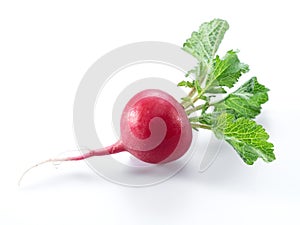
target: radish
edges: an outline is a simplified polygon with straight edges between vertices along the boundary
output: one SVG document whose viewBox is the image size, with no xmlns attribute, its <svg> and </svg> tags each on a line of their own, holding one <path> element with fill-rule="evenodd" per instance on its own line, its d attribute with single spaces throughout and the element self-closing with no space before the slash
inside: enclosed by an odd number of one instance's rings
<svg viewBox="0 0 300 225">
<path fill-rule="evenodd" d="M 54 159 L 49 161 L 63 161 L 80 160 L 95 156 L 99 156 L 112 154 L 124 151 L 127 151 L 142 161 L 153 164 L 170 162 L 179 158 L 189 149 L 192 139 L 192 129 L 183 107 L 170 95 L 158 89 L 149 89 L 140 92 L 130 99 L 123 111 L 120 124 L 121 136 L 119 141 L 108 147 L 91 151 L 79 157 L 71 157 L 63 159 Z"/>
<path fill-rule="evenodd" d="M 90 157 L 108 155 L 118 153 L 123 151 L 127 151 L 142 161 L 154 164 L 164 163 L 176 160 L 185 154 L 191 145 L 192 139 L 192 129 L 186 113 L 184 109 L 180 103 L 170 95 L 158 89 L 148 89 L 138 93 L 129 100 L 122 113 L 120 125 L 121 135 L 120 140 L 110 146 L 90 151 L 82 155 L 74 157 L 58 158 L 49 159 L 37 164 L 26 170 L 20 180 L 21 180 L 28 171 L 35 167 L 48 162 L 75 161 L 82 160 Z"/>
<path fill-rule="evenodd" d="M 178 159 L 188 151 L 192 140 L 192 128 L 196 130 L 200 128 L 211 130 L 219 139 L 223 139 L 231 145 L 246 164 L 252 165 L 258 158 L 262 158 L 266 163 L 275 160 L 274 145 L 268 141 L 269 136 L 263 127 L 253 120 L 261 112 L 261 105 L 268 101 L 268 88 L 258 82 L 255 76 L 231 93 L 227 93 L 228 89 L 232 88 L 243 74 L 249 71 L 249 65 L 240 62 L 236 51 L 231 50 L 222 58 L 215 54 L 229 26 L 225 20 L 215 19 L 207 23 L 203 23 L 197 31 L 192 33 L 191 37 L 183 44 L 183 49 L 198 60 L 198 64 L 186 74 L 186 79 L 177 84 L 190 89 L 189 94 L 183 98 L 181 103 L 177 102 L 172 96 L 160 90 L 150 89 L 139 92 L 129 100 L 122 114 L 120 124 L 121 131 L 120 140 L 108 147 L 93 150 L 80 156 L 49 159 L 37 164 L 25 171 L 21 179 L 31 169 L 46 162 L 69 161 L 82 160 L 90 157 L 107 155 L 127 151 L 140 160 L 148 163 L 157 164 L 170 162 Z M 221 97 L 221 101 L 214 101 L 217 94 Z"/>
</svg>

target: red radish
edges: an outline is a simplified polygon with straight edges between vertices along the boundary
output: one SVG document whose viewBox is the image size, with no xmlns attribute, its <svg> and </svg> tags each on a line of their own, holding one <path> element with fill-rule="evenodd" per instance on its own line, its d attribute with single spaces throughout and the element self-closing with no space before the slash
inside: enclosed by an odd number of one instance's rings
<svg viewBox="0 0 300 225">
<path fill-rule="evenodd" d="M 179 158 L 189 149 L 192 139 L 192 129 L 184 109 L 172 96 L 160 90 L 149 89 L 151 90 L 145 90 L 135 95 L 127 104 L 122 114 L 120 128 L 121 126 L 121 144 L 124 148 L 126 150 L 139 159 L 145 162 L 152 163 L 163 163 L 172 161 Z"/>
<path fill-rule="evenodd" d="M 181 104 L 168 94 L 160 90 L 152 89 L 142 91 L 129 100 L 122 114 L 120 125 L 121 135 L 119 141 L 108 147 L 93 150 L 80 156 L 49 159 L 37 164 L 25 171 L 22 177 L 31 169 L 41 164 L 49 162 L 82 160 L 90 157 L 107 155 L 127 151 L 142 161 L 155 164 L 165 163 L 176 160 L 185 154 L 191 145 L 192 137 L 192 128 L 196 130 L 201 128 L 213 131 L 217 138 L 225 140 L 233 147 L 247 164 L 252 165 L 259 157 L 268 162 L 275 160 L 274 145 L 266 140 L 269 136 L 261 125 L 252 120 L 260 113 L 261 105 L 268 100 L 268 88 L 258 83 L 256 77 L 250 79 L 235 91 L 218 101 L 214 101 L 217 95 L 226 93 L 225 89 L 234 87 L 241 75 L 249 71 L 248 65 L 240 62 L 237 56 L 237 52 L 230 50 L 222 59 L 215 54 L 229 26 L 225 20 L 216 19 L 202 24 L 197 32 L 193 32 L 191 37 L 183 44 L 183 49 L 198 60 L 197 66 L 185 74 L 189 80 L 183 80 L 177 84 L 190 89 L 189 94 L 183 98 Z M 200 116 L 192 116 L 196 112 L 200 112 Z M 204 42 L 209 48 L 203 47 Z M 199 105 L 194 103 L 202 101 Z M 245 95 L 249 100 L 245 100 Z M 248 108 L 252 110 L 242 110 Z M 255 138 L 255 142 L 250 141 Z"/>
<path fill-rule="evenodd" d="M 149 89 L 140 92 L 130 99 L 123 111 L 120 124 L 121 135 L 120 140 L 111 146 L 90 151 L 80 156 L 74 157 L 59 158 L 49 159 L 33 166 L 26 171 L 21 178 L 31 169 L 41 164 L 48 162 L 69 161 L 82 160 L 90 157 L 108 155 L 124 151 L 128 151 L 137 158 L 144 162 L 156 164 L 169 162 L 177 159 L 184 155 L 190 147 L 192 139 L 192 129 L 189 120 L 185 111 L 181 104 L 176 101 L 172 96 L 158 89 Z"/>
</svg>

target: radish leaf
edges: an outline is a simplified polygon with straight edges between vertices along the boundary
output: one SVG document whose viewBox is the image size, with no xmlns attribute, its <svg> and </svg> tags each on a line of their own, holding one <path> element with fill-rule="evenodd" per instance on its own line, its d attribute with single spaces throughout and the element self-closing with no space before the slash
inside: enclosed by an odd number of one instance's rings
<svg viewBox="0 0 300 225">
<path fill-rule="evenodd" d="M 216 111 L 227 111 L 233 113 L 237 117 L 254 118 L 260 113 L 261 109 L 261 105 L 268 101 L 268 96 L 267 92 L 270 90 L 258 82 L 256 77 L 253 77 L 234 92 L 230 94 L 224 99 L 220 102 L 214 105 Z"/>
<path fill-rule="evenodd" d="M 215 57 L 212 73 L 208 75 L 208 80 L 207 78 L 206 86 L 208 90 L 212 87 L 225 86 L 230 88 L 234 86 L 238 79 L 242 74 L 243 73 L 245 73 L 249 71 L 249 69 L 248 65 L 241 63 L 240 62 L 237 56 L 237 53 L 231 50 L 227 52 L 227 53 L 223 59 L 220 59 L 218 55 L 216 58 Z"/>
<path fill-rule="evenodd" d="M 237 119 L 236 120 L 232 114 L 225 113 L 221 113 L 217 118 L 213 124 L 212 129 L 218 138 L 226 140 L 234 148 L 244 161 L 246 164 L 252 165 L 258 158 L 262 158 L 264 161 L 269 162 L 275 160 L 275 156 L 273 152 L 274 148 L 273 144 L 267 141 L 269 137 L 264 128 L 260 125 L 256 124 L 256 122 L 250 119 L 242 117 Z"/>
<path fill-rule="evenodd" d="M 212 20 L 212 21 L 202 24 L 197 32 L 193 32 L 191 36 L 183 45 L 183 49 L 195 57 L 198 61 L 197 65 L 185 75 L 192 81 L 182 81 L 177 86 L 182 86 L 190 89 L 189 95 L 183 98 L 181 103 L 185 110 L 194 129 L 202 128 L 212 130 L 218 138 L 226 140 L 238 153 L 247 164 L 253 164 L 258 158 L 262 158 L 265 162 L 270 162 L 274 160 L 273 145 L 267 141 L 269 137 L 264 128 L 253 120 L 261 111 L 261 105 L 268 101 L 268 88 L 258 82 L 256 77 L 253 77 L 236 90 L 229 94 L 224 96 L 237 82 L 240 77 L 245 73 L 249 71 L 249 65 L 241 63 L 237 55 L 237 51 L 229 50 L 222 59 L 216 54 L 220 44 L 229 26 L 225 20 L 217 19 Z M 218 96 L 221 101 L 212 102 Z M 195 115 L 196 112 L 200 113 Z"/>
<path fill-rule="evenodd" d="M 226 20 L 216 19 L 209 22 L 202 24 L 197 32 L 192 32 L 191 38 L 187 39 L 183 46 L 183 49 L 188 52 L 199 60 L 199 62 L 203 62 L 203 64 L 209 65 L 214 58 L 220 44 L 223 39 L 225 32 L 230 28 Z"/>
</svg>

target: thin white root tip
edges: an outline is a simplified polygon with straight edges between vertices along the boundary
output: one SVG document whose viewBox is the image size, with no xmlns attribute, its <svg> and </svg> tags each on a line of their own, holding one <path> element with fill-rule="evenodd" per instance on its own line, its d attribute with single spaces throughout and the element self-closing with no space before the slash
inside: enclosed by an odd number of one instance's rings
<svg viewBox="0 0 300 225">
<path fill-rule="evenodd" d="M 20 178 L 18 182 L 18 185 L 20 188 L 21 182 L 26 174 L 31 170 L 36 167 L 49 162 L 54 162 L 58 160 L 49 159 L 44 161 L 43 161 L 34 165 L 30 167 L 26 170 L 24 172 Z"/>
</svg>

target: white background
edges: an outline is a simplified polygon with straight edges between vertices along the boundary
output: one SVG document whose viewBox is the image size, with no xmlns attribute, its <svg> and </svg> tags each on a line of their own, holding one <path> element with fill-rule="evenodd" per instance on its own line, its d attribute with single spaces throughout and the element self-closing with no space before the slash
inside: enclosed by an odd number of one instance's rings
<svg viewBox="0 0 300 225">
<path fill-rule="evenodd" d="M 297 214 L 300 207 L 299 147 L 298 143 L 299 117 L 300 109 L 299 102 L 299 23 L 300 19 L 297 1 L 165 1 L 12 1 L 0 1 L 0 134 L 1 146 L 0 169 L 1 182 L 0 189 L 0 224 L 14 225 L 61 224 L 105 224 L 109 225 L 124 224 L 252 224 L 276 223 L 299 224 L 300 220 Z M 227 19 L 231 27 L 222 43 L 221 52 L 228 49 L 240 49 L 240 58 L 251 66 L 251 75 L 257 75 L 260 82 L 265 84 L 271 89 L 270 98 L 258 120 L 271 133 L 271 140 L 275 145 L 276 161 L 267 165 L 260 160 L 253 166 L 246 166 L 231 148 L 224 147 L 214 164 L 204 173 L 198 173 L 199 155 L 195 155 L 193 159 L 179 174 L 162 184 L 145 188 L 132 188 L 116 185 L 99 177 L 83 162 L 61 164 L 56 170 L 53 165 L 41 166 L 27 175 L 21 188 L 17 186 L 18 179 L 26 167 L 38 161 L 76 148 L 76 142 L 73 134 L 72 113 L 75 94 L 82 77 L 89 67 L 102 55 L 117 47 L 137 41 L 163 41 L 181 45 L 200 24 L 216 17 Z M 204 148 L 207 134 L 201 130 L 203 140 L 199 138 L 199 149 Z"/>
</svg>

